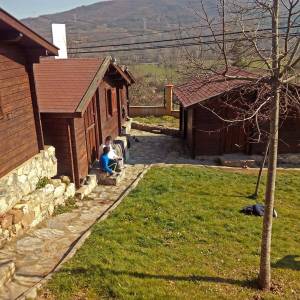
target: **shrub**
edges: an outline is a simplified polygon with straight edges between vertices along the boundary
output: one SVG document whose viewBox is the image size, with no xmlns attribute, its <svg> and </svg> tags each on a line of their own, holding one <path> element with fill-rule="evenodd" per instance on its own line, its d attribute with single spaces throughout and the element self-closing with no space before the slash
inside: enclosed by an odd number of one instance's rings
<svg viewBox="0 0 300 300">
<path fill-rule="evenodd" d="M 46 177 L 42 177 L 44 178 L 40 178 L 36 186 L 37 189 L 41 189 L 45 187 L 46 185 L 51 183 L 51 179 L 50 179 Z"/>
</svg>

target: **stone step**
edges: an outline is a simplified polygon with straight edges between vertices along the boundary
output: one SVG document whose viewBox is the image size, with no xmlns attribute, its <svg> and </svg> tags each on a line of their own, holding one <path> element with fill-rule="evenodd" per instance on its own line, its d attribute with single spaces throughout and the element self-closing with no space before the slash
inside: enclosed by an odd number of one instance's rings
<svg viewBox="0 0 300 300">
<path fill-rule="evenodd" d="M 107 174 L 102 172 L 98 173 L 97 179 L 98 177 L 98 182 L 100 185 L 113 186 L 117 186 L 125 177 L 125 169 L 124 169 L 119 173 L 117 173 L 111 176 L 107 175 Z"/>
<path fill-rule="evenodd" d="M 12 279 L 15 273 L 15 265 L 13 261 L 11 260 L 3 260 L 1 261 L 0 262 L 0 289 L 9 281 Z"/>
<path fill-rule="evenodd" d="M 248 167 L 252 168 L 257 167 L 256 161 L 253 159 L 234 159 L 220 158 L 221 165 L 224 166 L 231 167 L 244 168 L 248 168 Z"/>
<path fill-rule="evenodd" d="M 81 187 L 77 190 L 75 195 L 78 199 L 83 200 L 83 198 L 89 195 L 97 185 L 97 175 L 91 172 L 90 173 L 87 177 L 86 183 Z"/>
</svg>

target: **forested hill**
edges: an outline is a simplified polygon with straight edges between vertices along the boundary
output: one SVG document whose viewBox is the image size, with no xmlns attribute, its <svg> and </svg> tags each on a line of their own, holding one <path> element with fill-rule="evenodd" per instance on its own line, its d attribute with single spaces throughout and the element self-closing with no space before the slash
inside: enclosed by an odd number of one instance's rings
<svg viewBox="0 0 300 300">
<path fill-rule="evenodd" d="M 68 11 L 49 15 L 45 15 L 35 18 L 28 18 L 23 20 L 27 25 L 51 41 L 51 23 L 65 23 L 68 29 L 68 33 L 73 39 L 80 40 L 91 40 L 122 36 L 127 35 L 135 35 L 139 33 L 160 31 L 178 28 L 179 24 L 183 26 L 194 24 L 198 20 L 195 13 L 195 9 L 199 6 L 199 0 L 115 0 L 111 1 L 99 2 L 91 5 L 78 7 Z"/>
</svg>

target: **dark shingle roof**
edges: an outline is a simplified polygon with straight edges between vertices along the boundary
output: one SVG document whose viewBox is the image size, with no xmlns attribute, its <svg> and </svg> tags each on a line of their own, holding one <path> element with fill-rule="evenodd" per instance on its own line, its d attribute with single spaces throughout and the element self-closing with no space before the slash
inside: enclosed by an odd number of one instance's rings
<svg viewBox="0 0 300 300">
<path fill-rule="evenodd" d="M 194 78 L 184 84 L 175 87 L 174 92 L 178 99 L 184 107 L 188 107 L 198 103 L 205 100 L 221 95 L 234 89 L 245 85 L 250 84 L 250 81 L 239 79 L 225 79 L 223 75 L 214 74 L 199 78 Z M 248 77 L 257 77 L 257 75 L 246 71 L 234 68 L 229 70 L 227 74 L 230 76 Z"/>
</svg>

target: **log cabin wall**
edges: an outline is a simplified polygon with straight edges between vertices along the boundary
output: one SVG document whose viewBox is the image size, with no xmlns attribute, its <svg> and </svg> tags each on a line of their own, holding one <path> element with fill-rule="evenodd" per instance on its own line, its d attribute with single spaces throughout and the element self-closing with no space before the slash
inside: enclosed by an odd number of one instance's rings
<svg viewBox="0 0 300 300">
<path fill-rule="evenodd" d="M 30 89 L 29 76 L 26 70 L 27 59 L 24 50 L 15 45 L 0 45 L 0 123 L 0 177 L 1 177 L 39 152 L 34 114 L 33 109 L 33 102 Z"/>
</svg>

